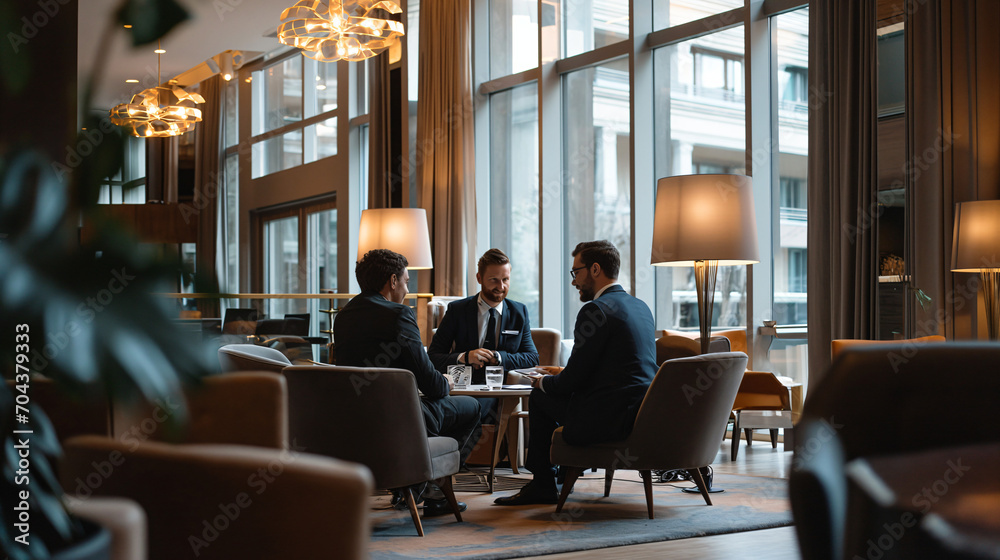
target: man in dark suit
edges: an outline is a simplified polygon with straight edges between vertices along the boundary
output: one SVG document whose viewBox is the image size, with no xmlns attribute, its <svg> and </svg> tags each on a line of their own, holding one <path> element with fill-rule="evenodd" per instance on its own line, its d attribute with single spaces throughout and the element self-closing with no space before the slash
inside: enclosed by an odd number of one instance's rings
<svg viewBox="0 0 1000 560">
<path fill-rule="evenodd" d="M 562 424 L 566 443 L 581 445 L 624 439 L 630 433 L 640 404 L 656 371 L 653 317 L 647 305 L 626 292 L 617 280 L 621 257 L 614 245 L 605 240 L 579 243 L 573 252 L 572 285 L 579 290 L 581 301 L 587 302 L 578 314 L 574 331 L 573 351 L 565 368 L 548 368 L 556 374 L 533 379 L 529 404 L 529 440 L 526 466 L 534 478 L 515 495 L 496 499 L 495 503 L 502 505 L 553 504 L 558 502 L 554 468 L 548 457 L 553 431 Z"/>
<path fill-rule="evenodd" d="M 477 399 L 465 396 L 449 397 L 450 385 L 448 379 L 436 370 L 424 350 L 413 310 L 401 303 L 408 292 L 407 260 L 404 256 L 385 249 L 368 251 L 356 266 L 356 276 L 363 292 L 355 297 L 337 314 L 334 329 L 338 365 L 406 369 L 413 373 L 418 388 L 423 394 L 421 404 L 428 436 L 453 437 L 459 443 L 461 462 L 465 461 L 480 437 L 480 406 Z M 424 516 L 452 513 L 443 496 L 425 500 Z M 460 503 L 460 509 L 465 510 L 465 505 Z"/>
<path fill-rule="evenodd" d="M 448 365 L 468 363 L 474 367 L 472 383 L 485 384 L 484 366 L 502 365 L 505 371 L 538 365 L 538 354 L 531 337 L 529 320 L 526 305 L 506 298 L 509 289 L 511 266 L 508 258 L 501 250 L 493 248 L 484 253 L 478 262 L 477 282 L 481 285 L 481 291 L 476 295 L 450 303 L 428 349 L 429 357 L 440 372 L 445 372 Z"/>
</svg>

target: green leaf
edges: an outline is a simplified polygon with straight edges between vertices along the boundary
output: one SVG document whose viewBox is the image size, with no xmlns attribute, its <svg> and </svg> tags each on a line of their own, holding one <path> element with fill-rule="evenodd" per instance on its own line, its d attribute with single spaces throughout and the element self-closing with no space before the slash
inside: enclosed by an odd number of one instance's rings
<svg viewBox="0 0 1000 560">
<path fill-rule="evenodd" d="M 163 37 L 176 25 L 188 19 L 189 15 L 185 9 L 174 0 L 128 0 L 117 15 L 119 23 L 132 25 L 131 31 L 134 47 L 152 43 Z"/>
</svg>

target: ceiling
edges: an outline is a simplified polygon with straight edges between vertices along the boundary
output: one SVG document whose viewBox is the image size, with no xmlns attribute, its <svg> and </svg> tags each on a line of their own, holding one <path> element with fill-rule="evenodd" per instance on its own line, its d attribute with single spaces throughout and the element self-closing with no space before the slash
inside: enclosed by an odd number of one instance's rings
<svg viewBox="0 0 1000 560">
<path fill-rule="evenodd" d="M 171 31 L 162 41 L 161 78 L 163 82 L 195 67 L 225 50 L 239 50 L 245 53 L 270 52 L 282 47 L 274 36 L 282 10 L 294 4 L 294 0 L 176 0 L 187 9 L 191 17 Z M 78 33 L 78 75 L 80 87 L 84 87 L 95 63 L 100 38 L 109 28 L 113 35 L 106 60 L 102 61 L 103 72 L 93 97 L 95 108 L 109 109 L 116 104 L 128 101 L 132 95 L 157 83 L 157 57 L 154 44 L 133 49 L 128 29 L 111 25 L 114 10 L 121 0 L 89 0 L 80 3 Z M 128 78 L 139 79 L 138 85 L 124 83 Z"/>
</svg>

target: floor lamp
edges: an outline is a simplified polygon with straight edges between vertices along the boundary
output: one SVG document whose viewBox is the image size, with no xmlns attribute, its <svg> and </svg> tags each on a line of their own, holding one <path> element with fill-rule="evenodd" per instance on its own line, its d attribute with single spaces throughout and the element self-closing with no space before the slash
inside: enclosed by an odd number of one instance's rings
<svg viewBox="0 0 1000 560">
<path fill-rule="evenodd" d="M 997 341 L 1000 328 L 1000 200 L 959 202 L 955 210 L 952 262 L 952 272 L 979 272 L 984 299 L 988 334 L 990 340 Z"/>
<path fill-rule="evenodd" d="M 407 270 L 423 270 L 433 268 L 428 226 L 425 209 L 399 208 L 387 208 L 385 209 L 370 209 L 362 211 L 360 222 L 357 260 L 361 260 L 365 253 L 374 249 L 387 249 L 403 255 L 408 261 Z"/>
<path fill-rule="evenodd" d="M 657 266 L 694 267 L 698 306 L 701 352 L 708 354 L 717 270 L 719 266 L 743 265 L 759 262 L 756 225 L 751 177 L 743 175 L 719 174 L 699 174 L 661 178 L 658 182 L 651 259 L 651 264 Z"/>
</svg>

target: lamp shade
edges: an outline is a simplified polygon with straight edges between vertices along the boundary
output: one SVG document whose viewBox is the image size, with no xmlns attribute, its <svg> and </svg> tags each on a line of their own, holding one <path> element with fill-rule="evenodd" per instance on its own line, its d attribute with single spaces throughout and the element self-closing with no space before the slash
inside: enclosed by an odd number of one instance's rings
<svg viewBox="0 0 1000 560">
<path fill-rule="evenodd" d="M 396 208 L 363 210 L 361 217 L 359 230 L 358 261 L 369 251 L 376 249 L 388 249 L 405 256 L 408 262 L 407 268 L 413 270 L 429 269 L 433 268 L 426 214 L 425 209 Z"/>
<path fill-rule="evenodd" d="M 658 182 L 651 259 L 651 264 L 661 266 L 694 266 L 695 261 L 716 261 L 723 266 L 751 264 L 759 262 L 759 257 L 751 178 L 744 175 L 718 174 L 699 174 L 661 178 Z"/>
<path fill-rule="evenodd" d="M 978 272 L 984 269 L 1000 269 L 1000 200 L 964 202 L 956 204 L 952 256 L 952 272 Z"/>
</svg>

